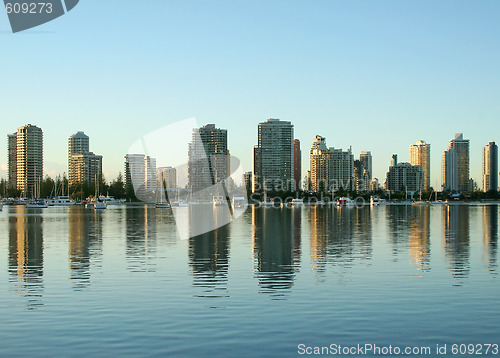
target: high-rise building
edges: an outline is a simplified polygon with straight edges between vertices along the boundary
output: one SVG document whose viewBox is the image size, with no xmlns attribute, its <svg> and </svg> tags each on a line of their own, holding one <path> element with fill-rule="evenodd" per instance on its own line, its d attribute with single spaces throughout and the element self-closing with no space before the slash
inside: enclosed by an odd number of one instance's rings
<svg viewBox="0 0 500 358">
<path fill-rule="evenodd" d="M 396 166 L 398 163 L 397 154 L 393 154 L 391 158 L 391 166 Z"/>
<path fill-rule="evenodd" d="M 274 119 L 270 119 L 259 124 L 258 129 L 258 144 L 254 147 L 253 168 L 253 180 L 254 192 L 264 190 L 285 191 L 293 189 L 294 169 L 294 128 L 291 122 Z"/>
<path fill-rule="evenodd" d="M 493 140 L 487 145 L 483 148 L 483 166 L 482 164 L 483 172 L 483 191 L 486 192 L 492 190 L 498 191 L 498 147 Z"/>
<path fill-rule="evenodd" d="M 157 175 L 156 158 L 151 157 L 149 156 L 145 156 L 144 169 L 145 167 L 145 189 L 147 192 L 151 192 L 156 190 L 157 188 Z"/>
<path fill-rule="evenodd" d="M 365 165 L 371 166 L 371 154 L 370 157 L 365 155 L 362 160 L 354 160 L 354 187 L 356 191 L 361 192 L 370 191 L 370 184 L 371 180 L 370 175 L 370 171 Z M 360 157 L 361 159 L 361 154 Z"/>
<path fill-rule="evenodd" d="M 253 187 L 252 182 L 252 172 L 250 171 L 243 173 L 243 184 L 248 194 L 249 193 L 251 192 Z"/>
<path fill-rule="evenodd" d="M 196 192 L 207 189 L 227 179 L 230 173 L 229 166 L 229 152 L 227 144 L 227 130 L 216 128 L 214 124 L 208 124 L 198 129 L 193 129 L 192 140 L 189 145 L 188 162 L 188 185 L 192 192 Z M 207 194 L 217 195 L 221 195 L 224 193 L 217 193 L 207 192 Z"/>
<path fill-rule="evenodd" d="M 90 151 L 89 146 L 89 138 L 84 132 L 80 131 L 78 131 L 69 137 L 68 142 L 68 157 L 69 157 L 73 154 L 82 154 Z"/>
<path fill-rule="evenodd" d="M 125 157 L 124 172 L 125 170 L 125 182 L 126 186 L 132 186 L 135 188 L 144 187 L 145 179 L 145 171 L 144 164 L 145 154 L 127 154 Z"/>
<path fill-rule="evenodd" d="M 38 196 L 38 192 L 43 175 L 43 133 L 41 129 L 36 126 L 29 124 L 26 125 L 18 128 L 16 138 L 16 157 L 17 167 L 16 171 L 17 189 L 21 190 L 23 197 L 34 197 Z"/>
<path fill-rule="evenodd" d="M 127 187 L 133 186 L 133 187 L 138 198 L 144 198 L 146 194 L 149 194 L 157 189 L 157 178 L 156 159 L 142 154 L 127 154 L 125 157 L 125 183 Z"/>
<path fill-rule="evenodd" d="M 371 181 L 370 186 L 370 190 L 372 191 L 376 191 L 380 189 L 380 186 L 378 178 L 373 178 Z"/>
<path fill-rule="evenodd" d="M 458 168 L 456 152 L 455 148 L 450 147 L 443 153 L 442 172 L 443 186 L 443 190 L 454 191 L 458 191 Z"/>
<path fill-rule="evenodd" d="M 177 187 L 177 173 L 176 169 L 171 167 L 172 166 L 168 166 L 166 167 L 159 167 L 157 170 L 157 186 L 159 189 L 164 187 L 166 189 L 173 189 Z"/>
<path fill-rule="evenodd" d="M 318 135 L 316 135 L 312 143 L 310 153 L 310 172 L 311 190 L 316 192 L 328 190 L 329 186 L 328 165 L 329 158 L 327 145 L 326 144 L 326 138 Z"/>
<path fill-rule="evenodd" d="M 417 192 L 423 190 L 424 180 L 424 171 L 420 165 L 412 165 L 409 163 L 402 162 L 390 166 L 387 174 L 386 183 L 386 189 L 392 192 Z"/>
<path fill-rule="evenodd" d="M 312 144 L 310 154 L 310 170 L 311 190 L 316 191 L 325 191 L 342 189 L 351 191 L 354 187 L 354 160 L 350 149 L 345 151 L 331 147 L 326 147 L 326 138 L 317 135 Z"/>
<path fill-rule="evenodd" d="M 463 133 L 457 133 L 454 139 L 450 140 L 449 148 L 454 148 L 457 162 L 457 190 L 460 192 L 465 192 L 469 191 L 469 140 L 463 139 Z"/>
<path fill-rule="evenodd" d="M 363 163 L 363 167 L 366 171 L 368 176 L 368 183 L 371 181 L 373 174 L 372 160 L 372 156 L 370 151 L 363 151 L 365 152 L 361 152 L 359 156 L 359 160 Z"/>
<path fill-rule="evenodd" d="M 299 191 L 301 187 L 301 153 L 300 142 L 298 139 L 294 139 L 294 186 L 295 191 Z"/>
<path fill-rule="evenodd" d="M 419 140 L 414 144 L 410 145 L 410 164 L 415 165 L 420 165 L 424 172 L 424 190 L 428 191 L 430 188 L 430 144 L 427 144 L 424 140 Z"/>
<path fill-rule="evenodd" d="M 69 159 L 69 164 L 68 177 L 69 185 L 85 182 L 90 183 L 97 181 L 99 181 L 102 176 L 102 155 L 96 155 L 91 152 L 82 153 L 72 154 Z"/>
<path fill-rule="evenodd" d="M 17 187 L 17 133 L 8 135 L 8 175 L 9 185 L 12 189 Z"/>
<path fill-rule="evenodd" d="M 90 151 L 89 144 L 89 138 L 83 131 L 79 131 L 68 137 L 68 176 L 69 186 L 77 183 L 86 182 L 90 183 L 100 179 L 102 176 L 102 155 L 97 155 Z"/>
</svg>

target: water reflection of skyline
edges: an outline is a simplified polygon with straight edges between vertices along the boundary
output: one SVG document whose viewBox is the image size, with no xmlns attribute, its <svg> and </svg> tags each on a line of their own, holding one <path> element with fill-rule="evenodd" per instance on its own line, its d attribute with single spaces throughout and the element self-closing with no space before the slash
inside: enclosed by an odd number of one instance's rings
<svg viewBox="0 0 500 358">
<path fill-rule="evenodd" d="M 417 266 L 417 270 L 424 272 L 430 271 L 431 246 L 430 241 L 430 211 L 431 209 L 429 205 L 393 205 L 386 207 L 386 214 L 388 225 L 389 236 L 392 247 L 392 253 L 395 261 L 402 254 L 408 251 L 411 264 Z"/>
<path fill-rule="evenodd" d="M 157 232 L 156 221 L 157 210 L 153 207 L 144 206 L 144 207 L 129 208 L 128 210 L 125 210 L 126 234 L 126 249 L 125 254 L 128 264 L 128 269 L 133 272 L 140 272 L 155 271 L 155 263 L 154 259 L 157 252 Z"/>
<path fill-rule="evenodd" d="M 498 215 L 499 205 L 485 205 L 483 208 L 483 234 L 484 252 L 484 256 L 488 270 L 493 273 L 496 273 L 497 266 L 498 246 Z"/>
<path fill-rule="evenodd" d="M 457 285 L 462 285 L 463 279 L 468 276 L 470 269 L 469 259 L 470 253 L 470 244 L 469 239 L 470 231 L 470 208 L 463 205 L 448 205 L 442 208 L 443 236 L 444 253 L 449 263 L 449 268 L 453 277 L 457 279 Z"/>
<path fill-rule="evenodd" d="M 310 214 L 311 236 L 310 240 L 311 254 L 311 265 L 313 271 L 319 273 L 324 272 L 328 264 L 346 269 L 353 266 L 354 261 L 370 259 L 372 254 L 372 229 L 371 212 L 369 207 L 361 208 L 335 208 L 319 206 L 310 207 Z"/>
<path fill-rule="evenodd" d="M 44 260 L 43 249 L 43 217 L 33 212 L 28 213 L 24 207 L 15 207 L 15 216 L 9 216 L 9 264 L 10 282 L 14 284 L 19 295 L 27 299 L 27 308 L 32 309 L 43 305 L 43 292 L 44 288 L 43 273 Z"/>
<path fill-rule="evenodd" d="M 230 248 L 230 225 L 226 225 L 214 230 L 189 239 L 188 256 L 193 275 L 193 285 L 202 288 L 203 292 L 197 296 L 208 297 L 224 297 L 228 295 L 227 290 Z"/>
<path fill-rule="evenodd" d="M 430 271 L 430 258 L 431 254 L 430 241 L 430 206 L 426 205 L 420 205 L 413 208 L 409 218 L 409 248 L 410 256 L 412 259 L 412 263 L 419 268 L 417 269 L 425 272 Z"/>
<path fill-rule="evenodd" d="M 258 280 L 261 292 L 270 293 L 277 297 L 282 295 L 293 286 L 295 274 L 297 269 L 300 265 L 300 247 L 301 243 L 300 224 L 302 212 L 300 208 L 285 209 L 267 208 L 260 208 L 252 207 L 252 226 L 253 256 L 255 276 Z"/>
<path fill-rule="evenodd" d="M 431 240 L 435 253 L 442 249 L 443 256 L 435 255 L 434 261 L 441 259 L 453 285 L 463 285 L 470 274 L 472 257 L 479 256 L 483 269 L 497 275 L 499 205 L 469 206 L 463 205 L 423 206 L 394 206 L 341 209 L 318 206 L 295 208 L 261 208 L 251 207 L 240 221 L 189 239 L 186 245 L 170 245 L 177 240 L 172 212 L 165 210 L 158 210 L 148 206 L 111 209 L 100 213 L 77 207 L 56 211 L 57 216 L 51 216 L 50 209 L 44 212 L 28 211 L 22 207 L 12 207 L 4 221 L 8 232 L 8 261 L 9 281 L 18 294 L 26 299 L 28 307 L 34 308 L 43 304 L 43 293 L 46 288 L 44 267 L 51 252 L 44 252 L 44 240 L 52 240 L 54 229 L 64 232 L 68 227 L 68 276 L 74 290 L 89 288 L 95 267 L 102 267 L 103 245 L 110 236 L 125 252 L 126 269 L 133 272 L 156 272 L 161 259 L 166 257 L 162 250 L 186 248 L 187 260 L 194 287 L 201 290 L 195 294 L 204 297 L 229 297 L 228 287 L 231 268 L 231 237 L 237 237 L 238 253 L 246 252 L 253 261 L 253 276 L 261 293 L 268 293 L 274 298 L 287 297 L 296 282 L 302 265 L 311 265 L 311 270 L 321 279 L 329 277 L 327 271 L 332 267 L 335 279 L 347 277 L 360 264 L 372 264 L 374 247 L 395 260 L 402 258 L 419 271 L 426 272 L 431 270 Z M 190 221 L 207 220 L 206 214 L 199 217 L 196 210 L 186 210 Z M 436 234 L 431 238 L 431 225 Z"/>
<path fill-rule="evenodd" d="M 90 271 L 91 267 L 91 261 L 97 262 L 97 257 L 102 256 L 103 217 L 101 212 L 92 211 L 86 210 L 81 207 L 71 207 L 67 209 L 69 214 L 68 225 L 68 255 L 70 274 L 70 278 L 73 284 L 74 289 L 81 289 L 89 287 L 91 275 Z"/>
</svg>

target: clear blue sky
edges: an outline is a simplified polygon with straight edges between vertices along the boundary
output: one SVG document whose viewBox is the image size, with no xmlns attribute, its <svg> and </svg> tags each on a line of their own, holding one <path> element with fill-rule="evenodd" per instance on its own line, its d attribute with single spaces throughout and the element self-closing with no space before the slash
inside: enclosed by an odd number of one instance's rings
<svg viewBox="0 0 500 358">
<path fill-rule="evenodd" d="M 245 170 L 251 170 L 251 150 L 257 139 L 257 124 L 271 117 L 291 121 L 295 126 L 295 136 L 302 141 L 304 171 L 309 166 L 308 153 L 313 136 L 317 134 L 327 137 L 327 145 L 345 149 L 351 146 L 356 157 L 363 149 L 372 151 L 375 175 L 383 182 L 392 153 L 397 153 L 401 162 L 409 160 L 409 144 L 421 139 L 431 144 L 431 184 L 441 183 L 441 155 L 456 132 L 464 132 L 464 137 L 471 140 L 471 176 L 480 180 L 482 146 L 497 138 L 500 127 L 500 1 L 466 1 L 305 1 L 284 0 L 276 1 L 105 0 L 81 0 L 79 5 L 65 16 L 29 31 L 12 35 L 5 12 L 0 12 L 1 73 L 0 100 L 0 154 L 1 176 L 6 176 L 7 150 L 6 135 L 29 122 L 44 129 L 45 161 L 49 173 L 67 171 L 67 137 L 81 129 L 91 137 L 91 150 L 104 156 L 104 172 L 110 180 L 123 170 L 123 157 L 132 143 L 141 136 L 167 124 L 195 116 L 199 124 L 212 123 L 228 130 L 230 151 L 241 159 Z"/>
</svg>

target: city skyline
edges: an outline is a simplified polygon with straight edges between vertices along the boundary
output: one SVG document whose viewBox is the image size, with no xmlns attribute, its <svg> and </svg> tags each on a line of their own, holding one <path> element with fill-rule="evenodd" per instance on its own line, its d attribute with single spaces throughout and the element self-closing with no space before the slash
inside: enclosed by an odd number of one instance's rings
<svg viewBox="0 0 500 358">
<path fill-rule="evenodd" d="M 494 140 L 482 148 L 482 172 L 480 180 L 475 180 L 470 174 L 470 166 L 475 162 L 470 160 L 470 139 L 463 139 L 463 133 L 456 133 L 454 138 L 449 141 L 449 147 L 442 153 L 441 180 L 433 189 L 439 191 L 445 189 L 461 192 L 470 191 L 473 184 L 483 191 L 485 187 L 484 173 L 485 163 L 485 148 L 495 144 Z M 79 182 L 75 177 L 91 182 L 91 178 L 102 174 L 102 156 L 89 151 L 89 137 L 82 131 L 77 131 L 68 138 L 68 163 L 67 170 L 63 173 L 70 181 Z M 297 160 L 297 155 L 301 154 L 300 141 L 294 137 L 293 123 L 272 118 L 258 124 L 259 143 L 263 140 L 261 138 L 262 128 L 287 127 L 291 128 L 291 132 L 286 134 L 282 140 L 290 144 L 290 160 L 282 162 L 286 165 L 281 167 L 287 171 L 288 181 L 295 182 L 297 178 L 297 171 L 295 167 L 297 163 L 303 168 L 302 160 Z M 376 179 L 382 184 L 381 178 L 371 176 L 372 160 L 371 151 L 364 151 L 359 154 L 359 160 L 354 160 L 354 169 L 352 170 L 353 188 L 358 188 L 358 191 L 365 191 L 372 186 L 371 179 Z M 430 186 L 426 185 L 429 181 L 430 144 L 422 140 L 418 140 L 415 144 L 410 144 L 410 156 L 409 164 L 422 166 L 424 176 L 422 188 L 426 192 Z M 190 146 L 194 143 L 195 134 L 206 132 L 204 141 L 213 141 L 214 150 L 221 150 L 229 156 L 228 144 L 228 130 L 216 128 L 214 124 L 207 124 L 200 128 L 193 128 L 193 136 Z M 8 141 L 7 158 L 9 164 L 7 169 L 8 175 L 2 178 L 9 181 L 16 180 L 17 173 L 11 171 L 17 166 L 16 150 L 17 140 L 17 133 L 6 135 Z M 309 157 L 309 169 L 303 169 L 300 188 L 304 187 L 305 179 L 311 180 L 310 174 L 312 167 L 313 149 L 321 143 L 326 143 L 324 137 L 315 135 Z M 394 165 L 394 161 L 398 164 L 397 154 L 393 154 L 384 179 Z M 488 168 L 491 177 L 493 172 L 499 165 L 494 163 L 490 166 L 488 161 Z M 151 174 L 145 173 L 152 178 L 157 177 L 156 162 Z M 258 152 L 259 145 L 253 147 L 254 163 Z M 225 162 L 220 165 L 229 173 L 229 163 Z M 274 157 L 268 171 L 280 167 L 272 164 L 276 161 Z M 274 141 L 277 134 L 269 132 L 269 140 Z M 127 178 L 127 166 L 119 173 Z M 496 176 L 492 183 L 498 183 L 500 172 Z M 39 128 L 33 124 L 28 124 L 23 127 Z M 496 155 L 491 157 L 491 161 L 498 160 Z M 127 157 L 136 153 L 128 153 L 125 157 L 127 163 Z M 42 155 L 42 164 L 47 160 Z M 44 166 L 44 176 L 51 175 L 45 171 Z M 348 151 L 354 155 L 350 146 Z M 334 150 L 342 152 L 342 148 Z M 192 152 L 188 149 L 188 157 Z M 254 164 L 253 172 L 257 170 Z M 360 185 L 366 185 L 363 189 Z"/>
<path fill-rule="evenodd" d="M 500 51 L 499 40 L 495 31 L 500 4 L 494 1 L 472 2 L 405 3 L 396 1 L 307 3 L 295 1 L 269 3 L 259 2 L 236 4 L 218 1 L 203 4 L 190 2 L 150 3 L 140 5 L 120 2 L 120 6 L 114 6 L 113 1 L 100 4 L 103 11 L 97 14 L 89 1 L 63 17 L 46 24 L 42 30 L 29 30 L 21 34 L 5 36 L 11 30 L 6 16 L 0 17 L 3 52 L 16 54 L 16 58 L 2 56 L 0 63 L 10 70 L 4 74 L 4 85 L 0 91 L 2 119 L 13 127 L 30 122 L 45 130 L 46 173 L 52 175 L 67 172 L 65 149 L 67 136 L 81 129 L 93 139 L 93 150 L 103 156 L 104 176 L 111 181 L 122 170 L 122 158 L 130 144 L 146 133 L 186 118 L 196 117 L 200 123 L 214 123 L 230 131 L 228 143 L 233 155 L 241 159 L 243 170 L 251 170 L 251 150 L 257 139 L 255 125 L 266 118 L 276 117 L 294 124 L 296 136 L 307 147 L 317 133 L 327 137 L 331 146 L 351 149 L 355 155 L 363 151 L 372 151 L 373 177 L 384 178 L 392 153 L 398 153 L 401 161 L 408 161 L 408 145 L 421 139 L 432 145 L 431 186 L 441 183 L 441 156 L 454 132 L 462 132 L 470 139 L 471 175 L 478 184 L 482 181 L 482 147 L 491 141 L 498 141 L 500 109 L 497 104 L 500 75 L 497 66 Z M 0 176 L 6 177 L 7 137 L 0 135 Z M 302 150 L 302 173 L 309 167 L 308 150 Z M 33 57 L 42 71 L 25 71 Z M 150 41 L 152 32 L 166 41 Z M 128 18 L 136 18 L 137 26 L 129 26 Z M 36 36 L 42 31 L 48 36 Z"/>
</svg>

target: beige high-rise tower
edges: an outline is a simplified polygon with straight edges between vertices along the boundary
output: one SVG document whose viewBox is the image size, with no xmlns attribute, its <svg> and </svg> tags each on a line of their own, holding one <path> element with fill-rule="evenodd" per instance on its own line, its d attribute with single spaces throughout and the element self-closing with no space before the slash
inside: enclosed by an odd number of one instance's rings
<svg viewBox="0 0 500 358">
<path fill-rule="evenodd" d="M 69 185 L 85 182 L 90 183 L 100 179 L 102 175 L 102 156 L 89 151 L 89 137 L 83 132 L 79 131 L 68 137 L 68 173 Z"/>
<path fill-rule="evenodd" d="M 43 133 L 41 129 L 36 126 L 29 124 L 18 128 L 16 136 L 16 161 L 17 165 L 16 174 L 17 189 L 21 190 L 23 197 L 34 197 L 38 196 L 37 189 L 39 189 L 43 175 Z"/>
<path fill-rule="evenodd" d="M 410 164 L 415 165 L 420 165 L 424 172 L 424 183 L 423 187 L 425 191 L 429 190 L 430 186 L 430 144 L 427 144 L 424 140 L 419 140 L 414 144 L 410 145 Z"/>
</svg>

